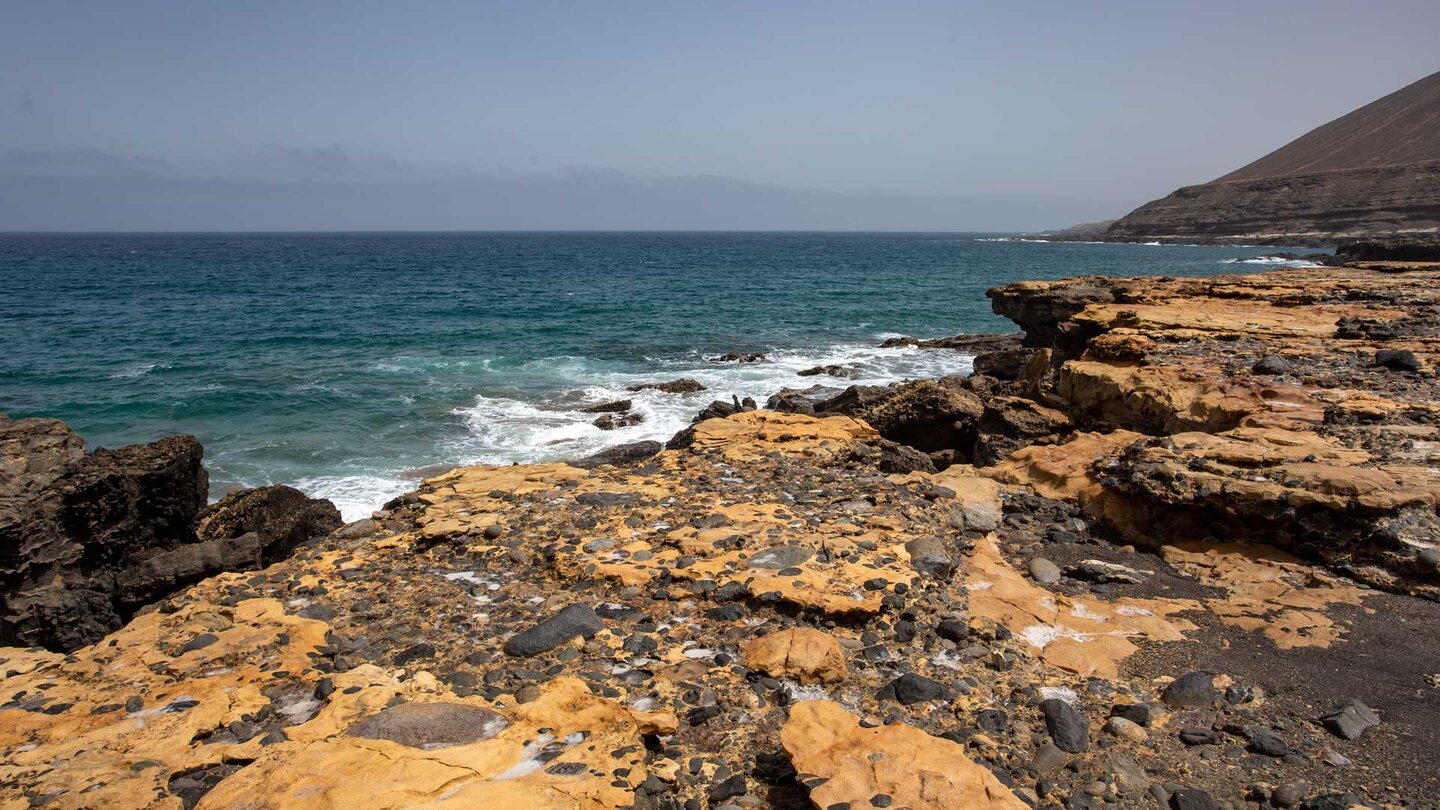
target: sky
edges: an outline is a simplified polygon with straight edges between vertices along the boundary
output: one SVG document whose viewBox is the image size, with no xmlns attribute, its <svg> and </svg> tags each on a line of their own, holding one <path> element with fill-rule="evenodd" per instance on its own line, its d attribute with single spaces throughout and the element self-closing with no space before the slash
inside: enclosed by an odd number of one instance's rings
<svg viewBox="0 0 1440 810">
<path fill-rule="evenodd" d="M 1439 69 L 1440 2 L 1326 0 L 1230 2 L 767 2 L 265 2 L 0 0 L 0 230 L 368 230 L 613 229 L 1034 230 L 1114 217 L 1177 188 L 1221 176 L 1323 123 Z"/>
</svg>

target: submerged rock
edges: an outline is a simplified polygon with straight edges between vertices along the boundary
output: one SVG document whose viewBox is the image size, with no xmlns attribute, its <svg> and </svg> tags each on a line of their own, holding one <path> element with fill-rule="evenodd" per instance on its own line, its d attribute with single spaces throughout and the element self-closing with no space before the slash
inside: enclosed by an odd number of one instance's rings
<svg viewBox="0 0 1440 810">
<path fill-rule="evenodd" d="M 628 387 L 626 391 L 637 392 L 648 390 L 656 390 L 668 393 L 676 393 L 680 394 L 697 392 L 706 390 L 705 386 L 698 381 L 687 378 L 681 378 L 669 382 L 636 384 Z"/>
</svg>

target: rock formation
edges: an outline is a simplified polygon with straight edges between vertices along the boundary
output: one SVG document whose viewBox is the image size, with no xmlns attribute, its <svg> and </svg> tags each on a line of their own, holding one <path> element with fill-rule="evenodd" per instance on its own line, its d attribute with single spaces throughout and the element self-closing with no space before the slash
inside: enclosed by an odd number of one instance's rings
<svg viewBox="0 0 1440 810">
<path fill-rule="evenodd" d="M 1315 129 L 1287 145 L 1246 166 L 1209 183 L 1181 188 L 1165 198 L 1147 203 L 1109 226 L 1103 238 L 1114 241 L 1233 242 L 1245 244 L 1333 244 L 1340 239 L 1386 235 L 1435 234 L 1440 231 L 1440 73 L 1436 73 Z"/>
<path fill-rule="evenodd" d="M 581 463 L 463 467 L 430 479 L 365 522 L 296 545 L 262 570 L 211 575 L 72 654 L 0 648 L 0 806 L 222 808 L 475 806 L 556 808 L 768 808 L 1429 807 L 1440 790 L 1436 768 L 1440 658 L 1426 631 L 1440 623 L 1436 379 L 1440 335 L 1440 267 L 1386 262 L 1201 279 L 1087 279 L 1010 285 L 992 292 L 995 309 L 1026 328 L 1026 347 L 996 346 L 989 375 L 847 391 L 838 398 L 855 415 L 787 413 L 722 402 L 663 450 L 653 442 Z M 38 425 L 3 462 L 18 491 L 51 491 L 56 470 L 80 463 L 84 451 L 66 431 Z M 204 542 L 231 542 L 255 532 L 251 518 L 293 496 L 277 491 L 227 499 L 200 519 Z M 292 539 L 319 513 L 301 506 Z"/>
<path fill-rule="evenodd" d="M 235 493 L 214 506 L 205 508 L 208 478 L 201 464 L 202 448 L 192 436 L 174 436 L 149 444 L 86 453 L 83 441 L 57 419 L 10 419 L 0 414 L 0 613 L 0 642 L 68 650 L 90 643 L 118 628 L 139 609 L 177 589 L 222 571 L 258 568 L 283 556 L 299 543 L 340 526 L 339 514 L 327 501 L 314 501 L 286 486 Z"/>
</svg>

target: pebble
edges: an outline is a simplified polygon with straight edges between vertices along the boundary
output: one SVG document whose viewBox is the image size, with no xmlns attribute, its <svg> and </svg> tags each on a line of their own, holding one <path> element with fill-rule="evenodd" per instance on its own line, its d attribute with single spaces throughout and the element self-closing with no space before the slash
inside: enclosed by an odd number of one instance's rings
<svg viewBox="0 0 1440 810">
<path fill-rule="evenodd" d="M 1150 706 L 1145 704 L 1116 704 L 1111 709 L 1110 716 L 1123 718 L 1141 726 L 1149 727 L 1152 721 L 1152 711 Z"/>
<path fill-rule="evenodd" d="M 1283 757 L 1289 753 L 1289 747 L 1285 740 L 1273 732 L 1267 729 L 1255 729 L 1250 732 L 1247 750 L 1261 755 L 1278 758 Z"/>
<path fill-rule="evenodd" d="M 1361 736 L 1365 730 L 1380 724 L 1380 718 L 1371 708 L 1357 698 L 1351 701 L 1322 719 L 1322 725 L 1333 734 L 1347 740 L 1352 740 Z"/>
<path fill-rule="evenodd" d="M 1041 584 L 1053 584 L 1059 581 L 1062 572 L 1057 565 L 1049 560 L 1041 557 L 1037 557 L 1030 560 L 1028 568 L 1033 580 Z"/>
<path fill-rule="evenodd" d="M 1281 785 L 1274 790 L 1269 799 L 1273 806 L 1279 808 L 1289 808 L 1297 806 L 1309 796 L 1310 788 L 1304 781 L 1291 781 Z"/>
<path fill-rule="evenodd" d="M 1071 753 L 1082 753 L 1089 749 L 1089 726 L 1084 716 L 1069 703 L 1056 697 L 1041 701 L 1039 708 L 1045 720 L 1047 730 L 1056 746 L 1063 751 Z"/>
<path fill-rule="evenodd" d="M 914 673 L 905 673 L 880 689 L 877 694 L 877 699 L 894 701 L 907 705 L 940 699 L 947 695 L 947 688 L 938 682 Z"/>
<path fill-rule="evenodd" d="M 577 637 L 591 638 L 604 627 L 592 607 L 577 604 L 568 606 L 555 615 L 528 629 L 513 636 L 505 643 L 504 650 L 506 654 L 517 657 L 530 657 L 553 649 Z"/>
<path fill-rule="evenodd" d="M 1293 369 L 1293 364 L 1287 359 L 1281 356 L 1272 354 L 1264 356 L 1252 366 L 1251 373 L 1258 375 L 1276 375 L 1288 373 Z"/>
<path fill-rule="evenodd" d="M 1168 706 L 1175 709 L 1194 708 L 1208 708 L 1219 700 L 1220 696 L 1213 684 L 1213 678 L 1210 674 L 1196 671 L 1182 675 L 1166 687 L 1161 694 L 1161 700 Z"/>
<path fill-rule="evenodd" d="M 1193 788 L 1181 788 L 1171 793 L 1169 805 L 1173 810 L 1220 810 L 1220 805 L 1208 792 Z"/>
<path fill-rule="evenodd" d="M 1113 716 L 1106 721 L 1105 730 L 1113 735 L 1139 743 L 1143 743 L 1149 741 L 1149 734 L 1142 726 L 1123 717 Z"/>
</svg>

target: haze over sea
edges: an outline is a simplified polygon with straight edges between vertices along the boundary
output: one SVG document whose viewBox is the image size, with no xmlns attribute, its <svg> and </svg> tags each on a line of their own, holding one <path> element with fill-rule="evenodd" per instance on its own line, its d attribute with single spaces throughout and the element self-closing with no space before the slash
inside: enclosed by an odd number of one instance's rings
<svg viewBox="0 0 1440 810">
<path fill-rule="evenodd" d="M 970 357 L 949 350 L 877 349 L 884 337 L 1011 331 L 1014 325 L 991 314 L 984 290 L 1011 281 L 1097 273 L 1198 275 L 1245 269 L 1229 262 L 1274 249 L 1030 242 L 983 234 L 733 233 L 527 233 L 360 234 L 0 234 L 0 335 L 0 412 L 65 419 L 94 446 L 112 447 L 190 432 L 204 443 L 214 498 L 235 487 L 286 483 L 334 501 L 351 521 L 430 475 L 459 464 L 574 459 L 620 443 L 669 438 L 710 400 L 750 396 L 761 402 L 784 386 L 872 384 L 969 371 Z M 582 407 L 630 397 L 643 424 L 602 432 Z M 699 379 L 709 390 L 693 394 L 629 393 L 626 386 L 680 377 Z M 795 376 L 798 370 L 835 363 L 858 371 L 857 380 Z M 764 364 L 721 364 L 706 359 L 729 351 L 764 352 Z"/>
</svg>

